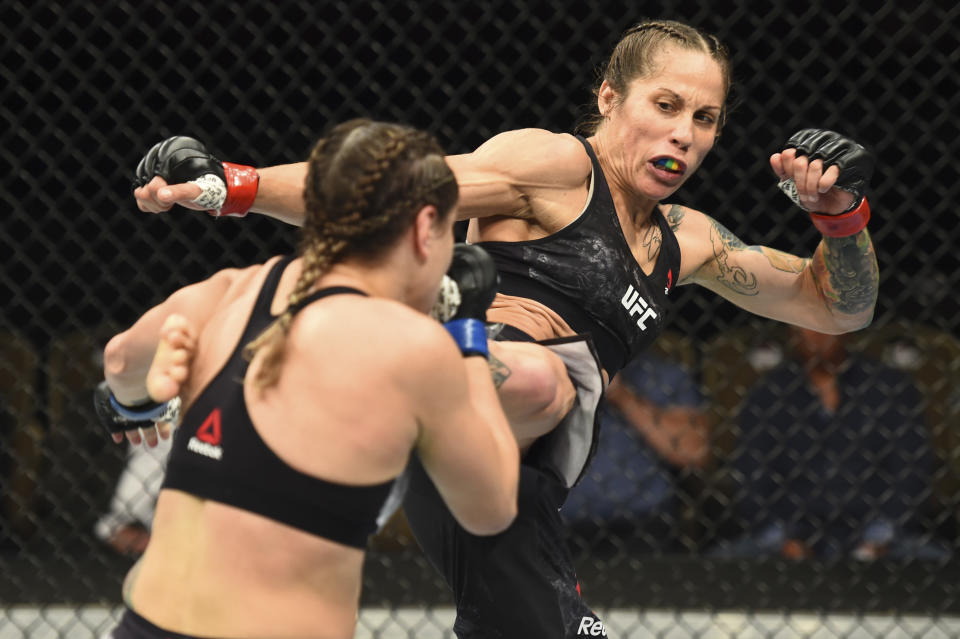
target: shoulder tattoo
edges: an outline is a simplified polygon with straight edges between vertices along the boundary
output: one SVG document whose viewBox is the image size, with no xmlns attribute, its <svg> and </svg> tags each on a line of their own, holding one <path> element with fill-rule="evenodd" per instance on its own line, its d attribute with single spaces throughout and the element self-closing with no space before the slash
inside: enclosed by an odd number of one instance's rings
<svg viewBox="0 0 960 639">
<path fill-rule="evenodd" d="M 683 207 L 673 204 L 675 205 L 671 205 L 665 217 L 668 224 L 674 233 L 678 230 L 680 223 L 685 215 Z"/>
</svg>

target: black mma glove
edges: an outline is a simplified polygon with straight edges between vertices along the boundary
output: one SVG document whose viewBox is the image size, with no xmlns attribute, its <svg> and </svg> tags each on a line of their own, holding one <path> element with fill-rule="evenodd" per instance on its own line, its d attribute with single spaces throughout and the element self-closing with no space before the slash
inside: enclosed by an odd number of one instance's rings
<svg viewBox="0 0 960 639">
<path fill-rule="evenodd" d="M 853 195 L 854 201 L 851 207 L 839 214 L 811 212 L 811 218 L 815 226 L 827 237 L 845 237 L 858 232 L 865 227 L 870 218 L 870 211 L 865 192 L 872 176 L 875 164 L 874 155 L 863 146 L 836 132 L 820 129 L 803 129 L 792 135 L 783 148 L 795 148 L 797 156 L 806 156 L 810 161 L 821 159 L 825 170 L 835 164 L 840 171 L 834 186 Z M 799 206 L 806 209 L 798 197 L 795 183 L 792 178 L 779 182 L 780 189 Z"/>
<path fill-rule="evenodd" d="M 475 244 L 455 244 L 452 262 L 445 276 L 439 298 L 431 314 L 442 322 L 457 342 L 464 355 L 488 355 L 485 321 L 486 311 L 496 295 L 499 279 L 493 260 L 485 250 Z"/>
<path fill-rule="evenodd" d="M 138 188 L 147 184 L 155 176 L 160 176 L 169 184 L 192 183 L 201 187 L 202 193 L 193 202 L 215 215 L 242 217 L 250 210 L 257 193 L 259 175 L 253 167 L 223 162 L 208 152 L 204 145 L 196 139 L 185 136 L 174 136 L 154 145 L 141 160 L 137 167 L 133 187 Z"/>
<path fill-rule="evenodd" d="M 106 381 L 102 381 L 96 388 L 94 392 L 94 408 L 100 422 L 109 434 L 119 433 L 139 428 L 154 428 L 158 423 L 169 422 L 175 424 L 179 421 L 181 402 L 179 397 L 163 403 L 147 402 L 134 406 L 129 406 L 122 404 L 116 400 Z"/>
<path fill-rule="evenodd" d="M 820 129 L 804 129 L 793 134 L 783 148 L 795 148 L 798 156 L 807 156 L 809 160 L 822 159 L 825 170 L 835 164 L 839 170 L 839 176 L 834 186 L 854 195 L 854 205 L 847 210 L 853 210 L 860 204 L 873 173 L 875 162 L 873 154 L 860 144 L 836 132 Z"/>
<path fill-rule="evenodd" d="M 499 283 L 499 277 L 493 260 L 484 249 L 476 245 L 460 243 L 455 245 L 451 264 L 446 275 L 456 282 L 461 300 L 458 308 L 451 319 L 470 318 L 485 320 L 486 312 L 496 295 Z"/>
</svg>

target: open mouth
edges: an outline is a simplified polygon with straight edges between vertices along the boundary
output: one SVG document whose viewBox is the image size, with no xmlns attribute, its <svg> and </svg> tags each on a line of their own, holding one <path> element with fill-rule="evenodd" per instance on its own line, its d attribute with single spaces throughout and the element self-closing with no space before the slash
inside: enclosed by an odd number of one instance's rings
<svg viewBox="0 0 960 639">
<path fill-rule="evenodd" d="M 674 175 L 682 175 L 684 172 L 686 167 L 683 163 L 673 158 L 667 157 L 661 157 L 653 160 L 652 163 L 654 167 Z"/>
</svg>

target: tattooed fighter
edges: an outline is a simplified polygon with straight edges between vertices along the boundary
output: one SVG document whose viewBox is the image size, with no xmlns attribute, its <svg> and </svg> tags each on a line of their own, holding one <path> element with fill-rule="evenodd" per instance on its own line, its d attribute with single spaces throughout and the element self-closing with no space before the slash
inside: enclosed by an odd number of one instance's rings
<svg viewBox="0 0 960 639">
<path fill-rule="evenodd" d="M 699 167 L 717 139 L 723 123 L 731 72 L 728 53 L 715 37 L 678 22 L 648 20 L 630 29 L 615 47 L 596 90 L 598 112 L 584 129 L 586 137 L 529 129 L 500 133 L 469 154 L 447 157 L 461 189 L 459 217 L 471 220 L 468 240 L 483 245 L 496 261 L 502 284 L 486 320 L 505 325 L 499 339 L 534 342 L 544 346 L 500 362 L 500 396 L 506 411 L 525 406 L 537 419 L 510 419 L 523 453 L 518 520 L 493 540 L 472 536 L 456 523 L 423 473 L 415 472 L 404 506 L 418 542 L 454 591 L 458 612 L 454 630 L 461 639 L 520 636 L 552 639 L 597 633 L 599 622 L 579 597 L 577 580 L 563 538 L 557 509 L 586 466 L 594 439 L 593 412 L 605 381 L 654 340 L 662 327 L 669 292 L 677 285 L 698 283 L 752 313 L 828 333 L 841 333 L 862 328 L 871 322 L 878 290 L 878 265 L 866 226 L 870 213 L 864 193 L 873 170 L 873 158 L 863 147 L 835 132 L 809 129 L 798 132 L 769 160 L 783 190 L 807 212 L 823 237 L 810 258 L 800 258 L 771 248 L 746 245 L 714 218 L 690 208 L 664 203 Z M 304 206 L 300 194 L 306 166 L 295 164 L 259 169 L 221 163 L 194 141 L 192 169 L 178 172 L 142 171 L 134 194 L 142 211 L 161 212 L 176 204 L 220 214 L 264 213 L 295 224 L 302 223 Z M 225 199 L 207 188 L 204 173 L 215 174 L 227 184 Z"/>
</svg>

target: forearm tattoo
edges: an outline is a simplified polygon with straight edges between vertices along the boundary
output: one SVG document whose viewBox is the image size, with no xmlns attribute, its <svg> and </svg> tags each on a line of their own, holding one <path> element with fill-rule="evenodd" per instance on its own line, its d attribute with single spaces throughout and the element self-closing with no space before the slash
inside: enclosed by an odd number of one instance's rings
<svg viewBox="0 0 960 639">
<path fill-rule="evenodd" d="M 744 295 L 753 296 L 758 294 L 758 284 L 756 275 L 747 271 L 740 266 L 730 263 L 730 255 L 732 251 L 741 250 L 746 250 L 750 248 L 725 227 L 715 220 L 711 219 L 710 237 L 713 250 L 715 264 L 718 274 L 716 278 L 720 283 L 735 292 Z"/>
<path fill-rule="evenodd" d="M 821 246 L 813 261 L 814 275 L 831 310 L 845 314 L 856 314 L 870 310 L 874 305 L 878 294 L 879 271 L 874 248 L 866 230 L 852 236 L 838 238 L 824 237 Z"/>
<path fill-rule="evenodd" d="M 802 258 L 774 249 L 767 247 L 760 247 L 759 249 L 766 258 L 772 267 L 778 270 L 789 273 L 798 274 L 802 272 L 810 260 L 807 258 Z"/>
<path fill-rule="evenodd" d="M 488 365 L 493 383 L 495 388 L 499 389 L 506 381 L 511 376 L 512 372 L 506 364 L 490 352 L 488 359 Z"/>
</svg>

